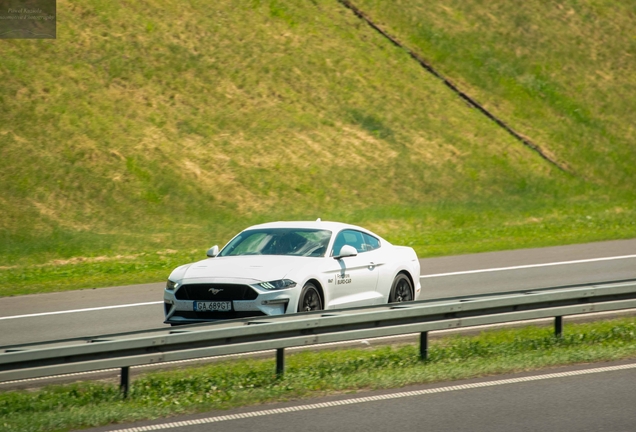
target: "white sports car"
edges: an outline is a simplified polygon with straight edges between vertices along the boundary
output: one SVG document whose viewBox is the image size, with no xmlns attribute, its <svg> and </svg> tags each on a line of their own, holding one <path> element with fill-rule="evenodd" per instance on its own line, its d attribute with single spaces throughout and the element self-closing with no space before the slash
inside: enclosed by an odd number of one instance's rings
<svg viewBox="0 0 636 432">
<path fill-rule="evenodd" d="M 420 265 L 415 252 L 411 247 L 395 246 L 368 230 L 352 225 L 318 220 L 314 222 L 275 222 L 250 227 L 233 238 L 221 251 L 215 246 L 208 250 L 208 259 L 178 267 L 170 275 L 164 292 L 165 322 L 173 325 L 214 320 L 267 315 L 275 315 L 325 309 L 335 309 L 415 300 L 420 294 Z"/>
</svg>

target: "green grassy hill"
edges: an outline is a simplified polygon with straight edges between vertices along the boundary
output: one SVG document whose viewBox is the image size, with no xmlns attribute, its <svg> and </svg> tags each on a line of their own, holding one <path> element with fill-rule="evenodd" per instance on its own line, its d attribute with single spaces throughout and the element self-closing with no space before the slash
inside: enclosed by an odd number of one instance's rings
<svg viewBox="0 0 636 432">
<path fill-rule="evenodd" d="M 610 188 L 633 188 L 636 178 L 634 159 L 636 155 L 636 98 L 630 96 L 636 94 L 636 39 L 633 30 L 636 19 L 636 6 L 609 1 L 568 1 L 549 3 L 536 0 L 527 1 L 520 4 L 509 2 L 456 1 L 431 3 L 420 0 L 405 2 L 386 2 L 375 0 L 360 0 L 355 3 L 370 16 L 376 18 L 386 29 L 430 61 L 436 68 L 487 107 L 505 119 L 523 134 L 530 137 L 562 163 L 568 165 L 577 177 Z"/>
<path fill-rule="evenodd" d="M 636 22 L 636 8 L 600 1 L 568 1 L 547 6 L 536 1 L 513 7 L 504 2 L 387 2 L 360 0 L 356 5 L 470 95 L 569 169 L 565 174 L 466 103 L 441 82 L 336 0 L 212 2 L 57 0 L 57 40 L 2 40 L 0 68 L 0 158 L 0 271 L 11 288 L 0 290 L 0 295 L 165 279 L 172 266 L 202 256 L 205 249 L 253 223 L 275 219 L 332 219 L 367 225 L 393 242 L 412 245 L 421 256 L 632 237 L 636 235 L 634 193 L 636 154 L 634 135 L 636 41 L 631 30 Z"/>
</svg>

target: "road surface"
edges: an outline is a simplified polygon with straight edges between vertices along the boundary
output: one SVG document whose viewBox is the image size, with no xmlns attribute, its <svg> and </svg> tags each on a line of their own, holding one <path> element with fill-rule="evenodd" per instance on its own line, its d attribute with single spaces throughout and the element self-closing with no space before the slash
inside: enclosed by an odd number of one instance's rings
<svg viewBox="0 0 636 432">
<path fill-rule="evenodd" d="M 633 432 L 636 428 L 636 386 L 636 363 L 620 362 L 609 364 L 597 364 L 520 374 L 408 387 L 399 389 L 369 392 L 222 411 L 94 429 L 89 432 L 136 432 L 160 430 L 170 432 L 235 432 L 250 431 L 267 432 L 372 431 L 376 432 L 413 431 L 529 432 L 542 431 L 577 432 Z"/>
<path fill-rule="evenodd" d="M 514 291 L 580 284 L 636 279 L 636 239 L 544 248 L 485 253 L 426 259 L 421 260 L 422 299 L 477 295 L 486 293 Z M 0 347 L 50 340 L 93 336 L 158 328 L 165 328 L 162 303 L 164 282 L 148 284 L 2 298 L 0 302 Z"/>
</svg>

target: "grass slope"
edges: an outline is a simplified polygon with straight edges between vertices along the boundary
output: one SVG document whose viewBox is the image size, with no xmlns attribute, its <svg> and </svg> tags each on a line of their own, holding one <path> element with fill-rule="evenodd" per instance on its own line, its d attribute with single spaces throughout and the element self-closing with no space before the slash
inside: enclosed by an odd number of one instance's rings
<svg viewBox="0 0 636 432">
<path fill-rule="evenodd" d="M 563 1 L 548 3 L 536 0 L 515 4 L 503 1 L 456 1 L 431 3 L 420 0 L 388 2 L 373 0 L 358 0 L 355 4 L 372 17 L 377 17 L 382 26 L 432 63 L 438 71 L 545 149 L 559 161 L 568 165 L 577 176 L 613 188 L 633 187 L 636 177 L 633 161 L 636 154 L 636 99 L 626 96 L 636 92 L 636 76 L 629 72 L 636 68 L 636 40 L 632 31 L 636 18 L 636 5 L 608 1 Z"/>
<path fill-rule="evenodd" d="M 336 1 L 286 2 L 275 1 L 210 2 L 60 0 L 57 5 L 59 37 L 55 40 L 2 40 L 3 60 L 0 64 L 0 156 L 4 162 L 0 175 L 0 273 L 11 288 L 0 290 L 3 295 L 164 279 L 173 265 L 191 259 L 214 243 L 224 244 L 236 231 L 252 223 L 274 219 L 337 219 L 369 226 L 392 241 L 413 245 L 420 256 L 635 237 L 633 115 L 633 74 L 620 72 L 633 69 L 635 41 L 627 30 L 634 21 L 633 9 L 601 2 L 568 2 L 546 9 L 532 1 L 520 8 L 497 2 L 485 6 L 476 1 L 425 6 L 420 2 L 389 3 L 362 1 L 358 4 L 504 119 L 571 167 L 574 175 L 562 173 L 463 102 L 445 86 Z"/>
</svg>

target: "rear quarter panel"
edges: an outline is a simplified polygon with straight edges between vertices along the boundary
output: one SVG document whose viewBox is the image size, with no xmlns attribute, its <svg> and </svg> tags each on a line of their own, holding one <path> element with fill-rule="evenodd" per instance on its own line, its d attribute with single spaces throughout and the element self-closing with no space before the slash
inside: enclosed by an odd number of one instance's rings
<svg viewBox="0 0 636 432">
<path fill-rule="evenodd" d="M 407 273 L 410 277 L 413 284 L 415 294 L 414 298 L 417 300 L 421 291 L 420 278 L 420 264 L 417 255 L 411 247 L 390 245 L 385 247 L 385 262 L 380 270 L 378 285 L 378 289 L 383 295 L 386 302 L 390 293 L 391 286 L 398 273 L 403 272 Z"/>
</svg>

